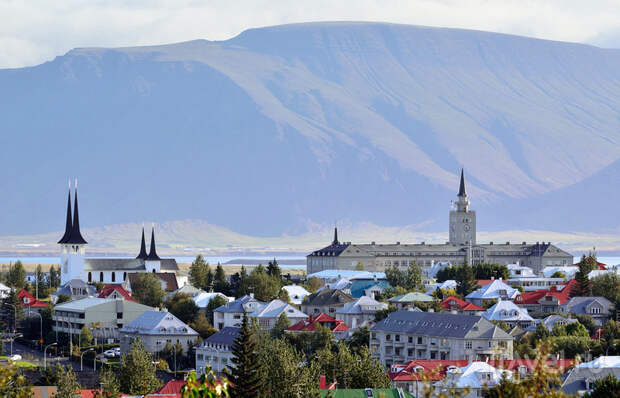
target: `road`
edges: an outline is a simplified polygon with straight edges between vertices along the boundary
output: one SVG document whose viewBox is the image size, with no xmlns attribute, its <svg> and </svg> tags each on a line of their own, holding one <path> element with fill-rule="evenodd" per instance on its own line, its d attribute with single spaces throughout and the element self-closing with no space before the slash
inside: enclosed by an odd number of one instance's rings
<svg viewBox="0 0 620 398">
<path fill-rule="evenodd" d="M 44 360 L 44 354 L 43 352 L 22 344 L 15 342 L 13 344 L 13 355 L 17 354 L 22 356 L 23 360 L 34 363 L 42 367 Z M 47 365 L 50 366 L 59 363 L 65 366 L 71 365 L 74 371 L 80 371 L 80 362 L 71 362 L 68 357 L 55 357 L 53 347 L 48 349 L 47 356 Z M 93 364 L 92 360 L 84 360 L 83 367 L 83 371 L 93 371 Z M 11 352 L 10 342 L 5 342 L 5 351 L 9 356 Z M 98 354 L 97 358 L 105 362 L 105 358 L 102 358 L 102 354 Z"/>
</svg>

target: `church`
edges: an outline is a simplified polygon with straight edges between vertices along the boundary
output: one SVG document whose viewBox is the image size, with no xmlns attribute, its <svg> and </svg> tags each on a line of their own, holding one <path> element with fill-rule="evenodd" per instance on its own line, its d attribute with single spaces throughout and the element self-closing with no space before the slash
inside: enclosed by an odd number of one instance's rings
<svg viewBox="0 0 620 398">
<path fill-rule="evenodd" d="M 127 280 L 128 274 L 140 272 L 151 272 L 159 274 L 168 272 L 176 273 L 179 269 L 175 259 L 162 259 L 157 255 L 156 248 L 154 227 L 151 232 L 150 248 L 147 254 L 144 227 L 142 233 L 140 252 L 136 258 L 85 258 L 87 242 L 83 237 L 80 230 L 77 187 L 74 194 L 73 213 L 71 207 L 71 189 L 69 189 L 67 207 L 65 233 L 58 242 L 61 248 L 60 260 L 61 270 L 61 284 L 77 279 L 89 282 L 116 283 L 121 283 Z"/>
<path fill-rule="evenodd" d="M 476 212 L 470 209 L 470 203 L 466 188 L 464 171 L 462 169 L 456 202 L 449 214 L 449 240 L 444 244 L 405 244 L 397 243 L 379 244 L 373 242 L 369 244 L 355 244 L 339 241 L 336 228 L 332 243 L 328 246 L 307 255 L 307 273 L 309 274 L 328 269 L 353 269 L 361 265 L 367 271 L 384 271 L 387 267 L 396 266 L 405 269 L 414 261 L 428 271 L 436 263 L 469 264 L 493 263 L 506 265 L 517 263 L 530 267 L 536 272 L 547 266 L 565 266 L 573 264 L 573 255 L 547 242 L 525 243 L 496 243 L 478 244 L 476 240 Z"/>
</svg>

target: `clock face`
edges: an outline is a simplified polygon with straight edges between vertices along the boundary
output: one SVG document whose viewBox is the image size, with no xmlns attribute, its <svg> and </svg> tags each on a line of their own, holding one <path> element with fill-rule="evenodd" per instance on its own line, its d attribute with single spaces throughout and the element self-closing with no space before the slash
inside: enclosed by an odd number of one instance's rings
<svg viewBox="0 0 620 398">
<path fill-rule="evenodd" d="M 469 225 L 465 225 L 464 229 L 465 231 L 469 231 L 470 229 Z"/>
</svg>

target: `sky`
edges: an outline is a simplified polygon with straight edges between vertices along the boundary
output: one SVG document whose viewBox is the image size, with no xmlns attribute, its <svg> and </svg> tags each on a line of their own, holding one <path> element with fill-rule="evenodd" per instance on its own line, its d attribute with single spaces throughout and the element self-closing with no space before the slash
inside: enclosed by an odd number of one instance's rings
<svg viewBox="0 0 620 398">
<path fill-rule="evenodd" d="M 64 0 L 60 1 L 40 0 L 0 0 L 0 68 L 13 68 L 40 64 L 77 47 L 112 47 L 162 44 L 197 39 L 226 40 L 249 28 L 300 22 L 327 21 L 374 21 L 483 30 L 556 40 L 587 43 L 605 47 L 620 48 L 620 0 L 337 0 L 254 0 Z"/>
</svg>

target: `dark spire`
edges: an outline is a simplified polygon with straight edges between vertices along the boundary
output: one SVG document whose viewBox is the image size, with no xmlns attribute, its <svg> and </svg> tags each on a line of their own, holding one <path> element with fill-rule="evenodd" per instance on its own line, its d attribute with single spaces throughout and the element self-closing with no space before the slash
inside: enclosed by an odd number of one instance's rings
<svg viewBox="0 0 620 398">
<path fill-rule="evenodd" d="M 150 251 L 147 257 L 146 256 L 146 260 L 152 260 L 150 261 L 160 260 L 160 257 L 157 255 L 156 250 L 155 240 L 154 233 L 154 228 L 153 226 L 152 231 L 150 247 Z"/>
<path fill-rule="evenodd" d="M 335 227 L 334 232 L 334 239 L 332 243 L 333 245 L 337 245 L 339 244 L 338 237 L 338 232 L 337 227 Z"/>
<path fill-rule="evenodd" d="M 64 234 L 60 240 L 57 242 L 60 244 L 66 243 L 69 239 L 71 233 L 72 227 L 72 219 L 71 204 L 70 183 L 69 185 L 68 200 L 67 204 L 66 221 L 66 226 Z"/>
<path fill-rule="evenodd" d="M 135 258 L 140 259 L 146 259 L 148 256 L 146 249 L 145 236 L 144 226 L 142 229 L 141 246 L 140 251 L 137 257 Z"/>
<path fill-rule="evenodd" d="M 71 233 L 69 239 L 64 243 L 75 244 L 88 244 L 82 236 L 80 231 L 79 218 L 78 204 L 77 185 L 77 181 L 76 179 L 75 189 L 74 206 L 73 219 L 73 223 Z"/>
<path fill-rule="evenodd" d="M 461 173 L 460 184 L 459 191 L 457 196 L 467 196 L 465 185 L 464 171 L 462 168 Z"/>
</svg>

